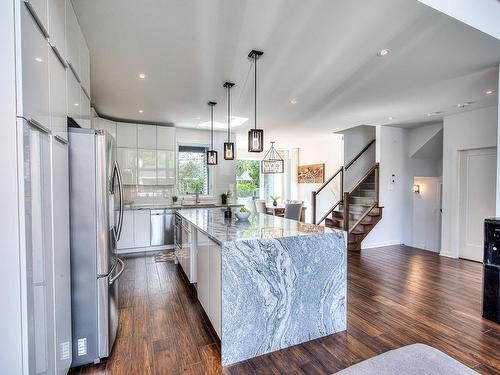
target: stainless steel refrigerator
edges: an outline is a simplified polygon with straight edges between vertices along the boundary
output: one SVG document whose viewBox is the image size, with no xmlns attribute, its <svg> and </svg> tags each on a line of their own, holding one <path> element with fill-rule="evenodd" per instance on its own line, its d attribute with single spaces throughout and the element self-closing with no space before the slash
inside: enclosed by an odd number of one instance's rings
<svg viewBox="0 0 500 375">
<path fill-rule="evenodd" d="M 118 327 L 118 280 L 124 269 L 123 261 L 116 256 L 116 244 L 120 237 L 123 218 L 123 191 L 119 166 L 116 161 L 116 151 L 114 138 L 104 131 L 89 129 L 71 128 L 69 134 L 70 196 L 70 227 L 71 251 L 73 359 L 72 367 L 99 362 L 110 355 L 115 340 Z"/>
</svg>

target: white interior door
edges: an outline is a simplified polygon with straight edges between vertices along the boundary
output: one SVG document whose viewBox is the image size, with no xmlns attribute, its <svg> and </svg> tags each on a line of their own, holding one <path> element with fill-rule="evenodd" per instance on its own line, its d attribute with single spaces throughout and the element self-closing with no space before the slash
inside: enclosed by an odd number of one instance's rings
<svg viewBox="0 0 500 375">
<path fill-rule="evenodd" d="M 496 167 L 496 148 L 462 151 L 460 155 L 460 257 L 466 259 L 481 262 L 483 261 L 484 231 L 483 227 L 485 218 L 495 216 Z"/>
</svg>

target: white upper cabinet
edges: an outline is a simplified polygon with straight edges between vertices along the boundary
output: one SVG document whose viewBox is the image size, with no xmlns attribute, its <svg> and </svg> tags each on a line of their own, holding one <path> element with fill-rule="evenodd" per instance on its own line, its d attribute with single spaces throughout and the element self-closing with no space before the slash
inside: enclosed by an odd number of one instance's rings
<svg viewBox="0 0 500 375">
<path fill-rule="evenodd" d="M 137 185 L 137 148 L 117 148 L 117 161 L 121 171 L 122 179 L 122 183 L 125 185 Z"/>
<path fill-rule="evenodd" d="M 67 94 L 67 112 L 68 116 L 72 118 L 80 124 L 81 110 L 81 100 L 80 96 L 81 90 L 80 86 L 73 73 L 70 69 L 66 69 Z"/>
<path fill-rule="evenodd" d="M 39 123 L 46 128 L 50 127 L 49 120 L 49 74 L 48 57 L 49 47 L 47 42 L 27 7 L 21 4 L 22 63 L 22 99 L 23 103 L 21 115 L 28 120 L 32 119 Z"/>
<path fill-rule="evenodd" d="M 175 128 L 173 127 L 161 126 L 156 127 L 157 136 L 156 134 L 157 142 L 157 149 L 164 150 L 175 150 Z"/>
<path fill-rule="evenodd" d="M 95 119 L 96 121 L 95 129 L 98 129 L 103 130 L 109 133 L 116 141 L 116 122 L 101 118 L 98 117 Z"/>
<path fill-rule="evenodd" d="M 151 149 L 156 150 L 156 127 L 151 125 L 141 125 L 140 123 L 137 127 L 138 148 L 143 149 Z"/>
<path fill-rule="evenodd" d="M 47 0 L 29 0 L 25 1 L 26 5 L 30 10 L 37 23 L 42 30 L 41 30 L 45 37 L 49 36 L 48 35 L 48 4 Z"/>
<path fill-rule="evenodd" d="M 90 61 L 89 50 L 86 42 L 82 32 L 81 31 L 80 27 L 78 27 L 78 34 L 79 46 L 78 44 L 79 52 L 79 75 L 81 82 L 82 87 L 86 93 L 90 98 Z"/>
<path fill-rule="evenodd" d="M 79 55 L 80 41 L 80 31 L 78 22 L 72 5 L 70 0 L 66 0 L 66 58 L 67 62 L 73 70 L 77 76 L 80 81 L 80 59 Z"/>
<path fill-rule="evenodd" d="M 50 70 L 50 124 L 53 134 L 67 140 L 67 119 L 66 74 L 66 69 L 59 60 L 54 51 L 50 50 L 49 52 L 50 60 L 49 64 Z"/>
<path fill-rule="evenodd" d="M 138 149 L 138 185 L 156 185 L 156 171 L 157 167 L 156 160 L 156 150 L 148 150 Z"/>
<path fill-rule="evenodd" d="M 171 150 L 157 150 L 157 185 L 175 185 L 175 151 Z"/>
<path fill-rule="evenodd" d="M 56 49 L 59 54 L 64 61 L 66 61 L 66 0 L 49 0 L 48 8 L 49 12 L 49 41 L 51 46 Z"/>
<path fill-rule="evenodd" d="M 81 111 L 80 115 L 81 121 L 80 126 L 84 128 L 91 128 L 91 111 L 90 100 L 85 93 L 81 87 L 80 89 L 81 107 Z"/>
<path fill-rule="evenodd" d="M 125 123 L 117 123 L 117 147 L 137 148 L 137 124 Z"/>
</svg>

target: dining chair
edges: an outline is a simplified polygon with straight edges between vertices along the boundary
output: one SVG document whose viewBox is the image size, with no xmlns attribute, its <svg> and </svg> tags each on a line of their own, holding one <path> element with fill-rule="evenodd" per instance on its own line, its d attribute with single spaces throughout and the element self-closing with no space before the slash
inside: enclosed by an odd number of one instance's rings
<svg viewBox="0 0 500 375">
<path fill-rule="evenodd" d="M 300 221 L 303 203 L 299 202 L 300 203 L 286 203 L 285 206 L 284 217 L 288 219 L 299 221 Z"/>
<path fill-rule="evenodd" d="M 266 205 L 266 201 L 263 199 L 258 199 L 253 202 L 255 202 L 256 212 L 266 214 L 267 212 Z"/>
</svg>

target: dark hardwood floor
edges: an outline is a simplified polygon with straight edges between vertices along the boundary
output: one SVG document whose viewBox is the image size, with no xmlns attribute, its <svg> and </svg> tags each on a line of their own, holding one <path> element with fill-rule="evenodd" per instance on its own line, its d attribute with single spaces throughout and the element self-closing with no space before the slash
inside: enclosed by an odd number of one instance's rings
<svg viewBox="0 0 500 375">
<path fill-rule="evenodd" d="M 128 258 L 126 262 L 126 270 L 121 280 L 120 311 L 120 328 L 113 352 L 107 363 L 78 369 L 74 373 L 89 374 L 330 374 L 360 361 L 401 346 L 418 342 L 428 344 L 444 352 L 477 371 L 486 374 L 500 374 L 500 325 L 481 319 L 481 265 L 473 262 L 444 258 L 433 253 L 402 246 L 392 246 L 348 254 L 348 327 L 347 331 L 246 361 L 226 368 L 221 369 L 219 346 L 198 302 L 173 263 L 155 263 L 153 257 Z"/>
</svg>

